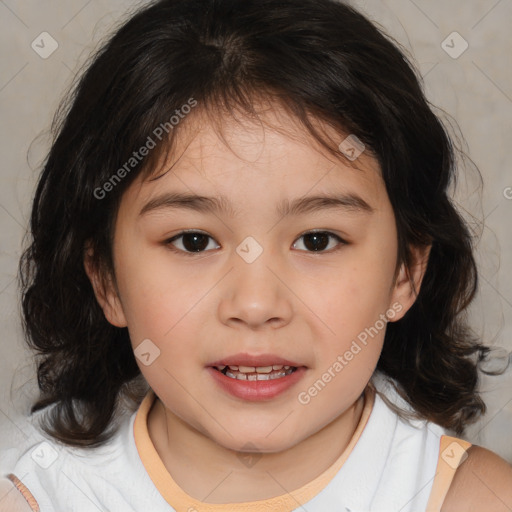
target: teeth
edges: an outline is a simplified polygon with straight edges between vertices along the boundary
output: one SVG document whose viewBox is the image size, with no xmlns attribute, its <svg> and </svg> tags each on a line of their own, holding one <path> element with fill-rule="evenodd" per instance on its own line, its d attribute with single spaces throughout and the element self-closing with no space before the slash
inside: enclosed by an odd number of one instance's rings
<svg viewBox="0 0 512 512">
<path fill-rule="evenodd" d="M 258 367 L 256 368 L 256 372 L 259 373 L 263 374 L 263 373 L 267 374 L 271 372 L 273 370 L 273 366 L 267 366 L 265 367 Z"/>
<path fill-rule="evenodd" d="M 288 370 L 292 367 L 289 366 L 277 365 L 257 367 L 251 366 L 245 366 L 229 365 L 229 369 L 233 371 L 238 371 L 242 373 L 250 374 L 255 372 L 259 374 L 267 374 L 275 370 L 280 370 L 284 368 L 284 370 Z M 220 371 L 223 371 L 227 366 L 225 365 L 215 367 Z"/>
<path fill-rule="evenodd" d="M 292 373 L 295 368 L 288 365 L 273 365 L 257 367 L 251 366 L 229 365 L 230 366 L 220 365 L 215 367 L 225 375 L 233 379 L 254 381 L 265 380 L 271 380 L 284 377 Z"/>
<path fill-rule="evenodd" d="M 244 373 L 255 373 L 253 372 L 262 373 L 269 373 L 273 370 L 273 366 L 256 367 L 242 366 L 238 366 L 238 371 Z M 236 366 L 235 368 L 230 367 L 232 370 L 236 370 Z M 278 369 L 282 369 L 282 365 L 281 368 L 275 368 Z"/>
<path fill-rule="evenodd" d="M 269 372 L 263 373 L 255 372 L 257 373 L 239 372 L 234 373 L 228 370 L 225 375 L 231 378 L 241 380 L 257 381 L 264 380 L 272 380 L 284 377 L 292 373 L 293 369 L 290 367 L 286 370 L 276 370 Z"/>
</svg>

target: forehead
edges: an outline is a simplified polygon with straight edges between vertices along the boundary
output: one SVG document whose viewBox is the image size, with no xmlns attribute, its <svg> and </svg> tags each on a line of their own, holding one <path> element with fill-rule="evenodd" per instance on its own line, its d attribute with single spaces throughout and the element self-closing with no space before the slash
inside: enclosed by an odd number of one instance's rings
<svg viewBox="0 0 512 512">
<path fill-rule="evenodd" d="M 163 152 L 158 163 L 148 175 L 138 177 L 125 194 L 124 200 L 139 204 L 146 202 L 163 190 L 170 189 L 194 194 L 205 195 L 232 196 L 234 202 L 247 200 L 249 195 L 267 199 L 303 196 L 311 192 L 326 192 L 337 191 L 357 194 L 376 209 L 380 208 L 387 197 L 378 162 L 369 151 L 365 150 L 353 161 L 347 160 L 339 150 L 339 155 L 332 155 L 294 118 L 289 115 L 278 105 L 262 110 L 257 120 L 244 117 L 234 118 L 232 114 L 218 115 L 197 111 L 184 122 L 167 152 Z M 336 147 L 350 135 L 336 130 L 317 120 L 311 119 L 315 128 Z"/>
</svg>

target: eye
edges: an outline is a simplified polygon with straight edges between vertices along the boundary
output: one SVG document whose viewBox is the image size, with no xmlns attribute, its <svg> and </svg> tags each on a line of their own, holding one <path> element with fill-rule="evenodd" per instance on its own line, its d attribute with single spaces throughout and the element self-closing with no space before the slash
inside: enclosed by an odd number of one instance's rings
<svg viewBox="0 0 512 512">
<path fill-rule="evenodd" d="M 203 252 L 208 246 L 208 239 L 214 240 L 210 236 L 198 231 L 190 231 L 181 233 L 164 242 L 165 245 L 174 245 L 175 242 L 179 242 L 182 247 L 178 247 L 172 250 L 177 250 L 191 256 L 194 253 Z"/>
<path fill-rule="evenodd" d="M 209 244 L 209 240 L 214 240 L 210 236 L 198 231 L 185 231 L 163 242 L 165 246 L 174 246 L 170 249 L 192 256 L 195 253 L 203 252 L 207 250 Z M 329 245 L 329 240 L 336 240 L 340 244 L 345 245 L 347 242 L 337 235 L 333 233 L 325 231 L 311 231 L 301 235 L 298 240 L 304 239 L 304 245 L 307 252 L 327 252 L 326 248 L 332 249 Z M 298 243 L 295 242 L 294 247 Z M 218 246 L 212 248 L 220 248 Z"/>
<path fill-rule="evenodd" d="M 329 239 L 335 239 L 342 244 L 347 244 L 342 238 L 335 234 L 330 232 L 322 231 L 312 231 L 301 235 L 298 240 L 304 238 L 304 242 L 303 244 L 306 248 L 307 252 L 326 252 L 326 246 L 329 246 Z"/>
</svg>

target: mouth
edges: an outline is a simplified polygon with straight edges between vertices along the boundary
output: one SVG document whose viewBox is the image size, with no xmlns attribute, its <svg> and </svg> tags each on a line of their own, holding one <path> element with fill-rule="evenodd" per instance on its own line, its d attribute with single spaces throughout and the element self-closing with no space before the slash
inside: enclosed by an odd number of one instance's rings
<svg viewBox="0 0 512 512">
<path fill-rule="evenodd" d="M 272 355 L 249 356 L 244 353 L 211 363 L 207 368 L 214 382 L 220 389 L 234 397 L 247 401 L 265 401 L 274 399 L 297 385 L 306 376 L 307 368 L 299 363 Z"/>
<path fill-rule="evenodd" d="M 285 377 L 297 371 L 298 367 L 288 365 L 276 364 L 278 365 L 258 366 L 223 365 L 213 366 L 213 368 L 229 378 L 244 381 L 262 381 L 273 380 Z"/>
</svg>

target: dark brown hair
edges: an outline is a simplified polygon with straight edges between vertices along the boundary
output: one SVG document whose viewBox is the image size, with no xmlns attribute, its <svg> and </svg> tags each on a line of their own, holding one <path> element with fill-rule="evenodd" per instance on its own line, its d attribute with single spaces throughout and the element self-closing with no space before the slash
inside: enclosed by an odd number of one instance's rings
<svg viewBox="0 0 512 512">
<path fill-rule="evenodd" d="M 70 445 L 96 446 L 110 439 L 122 399 L 136 408 L 146 388 L 132 351 L 127 329 L 109 325 L 96 299 L 83 265 L 84 249 L 88 241 L 94 249 L 95 264 L 112 275 L 112 234 L 121 195 L 141 172 L 151 172 L 158 156 L 180 132 L 183 122 L 169 127 L 170 119 L 184 105 L 197 101 L 197 112 L 238 112 L 255 119 L 254 98 L 269 98 L 279 103 L 334 155 L 341 152 L 314 128 L 311 118 L 321 120 L 342 133 L 355 134 L 377 158 L 396 219 L 399 246 L 398 263 L 411 264 L 410 246 L 432 244 L 428 265 L 417 300 L 402 320 L 387 325 L 383 350 L 377 368 L 397 382 L 400 391 L 421 417 L 460 433 L 486 409 L 477 392 L 478 366 L 488 350 L 475 339 L 463 316 L 476 291 L 478 281 L 470 231 L 448 198 L 448 188 L 455 176 L 454 144 L 423 94 L 420 78 L 398 43 L 350 6 L 333 0 L 165 0 L 151 3 L 133 15 L 94 56 L 54 120 L 54 139 L 37 186 L 31 217 L 31 241 L 20 261 L 23 320 L 28 343 L 38 354 L 38 382 L 41 393 L 31 413 L 53 405 L 43 428 L 57 439 Z M 145 159 L 130 168 L 105 194 L 98 192 L 152 135 L 157 147 Z M 155 128 L 167 125 L 166 137 L 156 141 Z"/>
</svg>

